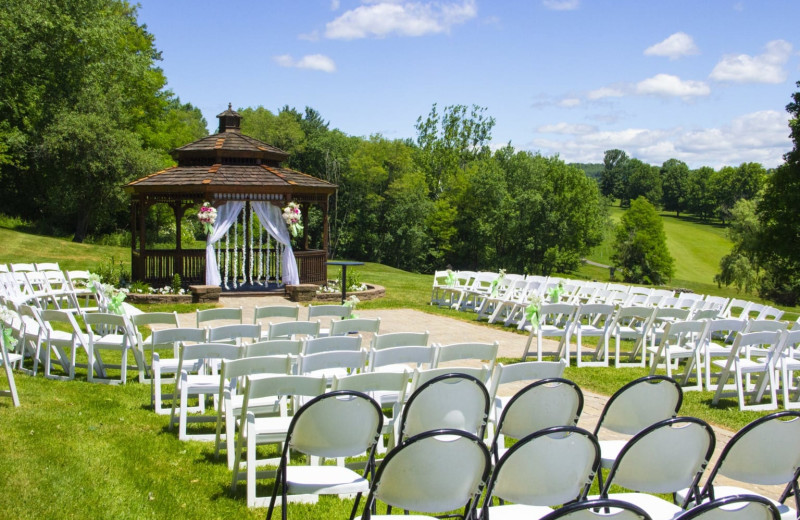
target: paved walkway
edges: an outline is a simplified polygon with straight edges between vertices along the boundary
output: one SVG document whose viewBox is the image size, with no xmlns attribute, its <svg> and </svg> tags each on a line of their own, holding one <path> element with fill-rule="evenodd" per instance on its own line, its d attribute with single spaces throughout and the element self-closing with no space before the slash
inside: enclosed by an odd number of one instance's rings
<svg viewBox="0 0 800 520">
<path fill-rule="evenodd" d="M 461 342 L 499 342 L 499 357 L 520 358 L 523 352 L 528 336 L 449 318 L 437 316 L 414 310 L 404 309 L 384 309 L 380 310 L 356 310 L 359 317 L 370 318 L 381 317 L 381 333 L 400 332 L 430 332 L 430 343 L 447 344 Z M 220 304 L 224 307 L 242 307 L 245 323 L 252 323 L 254 306 L 277 305 L 287 305 L 287 300 L 281 296 L 261 296 L 257 297 L 221 297 Z M 578 425 L 592 432 L 608 397 L 584 391 L 584 408 Z M 732 432 L 715 426 L 716 442 L 716 449 L 709 468 L 714 463 L 724 445 L 731 439 Z M 777 500 L 784 488 L 780 486 L 748 486 L 749 488 Z M 195 315 L 179 315 L 181 326 L 195 326 Z M 556 342 L 546 340 L 543 351 L 547 354 L 554 354 L 557 346 Z M 512 394 L 516 389 L 513 385 L 504 385 L 502 393 Z M 614 433 L 601 430 L 600 438 L 616 438 Z M 305 311 L 301 309 L 300 319 L 305 319 Z M 720 482 L 734 483 L 735 482 L 719 478 Z M 364 343 L 368 345 L 369 337 L 365 337 Z"/>
</svg>

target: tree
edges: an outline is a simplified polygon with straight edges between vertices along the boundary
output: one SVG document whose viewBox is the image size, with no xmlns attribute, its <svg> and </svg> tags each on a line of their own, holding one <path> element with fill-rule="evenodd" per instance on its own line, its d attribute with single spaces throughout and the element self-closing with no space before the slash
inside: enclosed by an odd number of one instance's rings
<svg viewBox="0 0 800 520">
<path fill-rule="evenodd" d="M 762 295 L 787 305 L 795 305 L 800 299 L 800 213 L 800 90 L 792 95 L 792 101 L 785 107 L 791 116 L 789 124 L 794 145 L 792 150 L 784 156 L 785 163 L 775 170 L 767 182 L 763 197 L 758 206 L 757 212 L 762 228 L 760 248 L 764 257 L 765 274 L 761 289 Z M 800 81 L 795 85 L 800 88 Z"/>
<path fill-rule="evenodd" d="M 715 172 L 711 167 L 702 167 L 689 172 L 687 192 L 687 210 L 705 220 L 710 219 L 714 214 L 716 203 L 711 187 L 711 179 Z"/>
<path fill-rule="evenodd" d="M 629 158 L 624 151 L 617 149 L 613 149 L 605 151 L 604 158 L 604 168 L 600 177 L 600 189 L 603 196 L 611 198 L 623 198 L 623 180 L 622 175 Z"/>
<path fill-rule="evenodd" d="M 623 205 L 627 206 L 633 200 L 641 196 L 646 198 L 653 204 L 661 203 L 662 193 L 660 172 L 658 168 L 647 164 L 637 159 L 631 159 L 625 163 L 623 177 L 625 195 L 623 198 Z"/>
<path fill-rule="evenodd" d="M 759 246 L 761 227 L 756 215 L 757 204 L 755 200 L 740 199 L 735 205 L 731 213 L 730 226 L 728 230 L 729 235 L 734 244 L 730 253 L 724 256 L 720 262 L 720 272 L 713 278 L 718 284 L 727 286 L 734 285 L 740 291 L 750 292 L 755 289 L 759 279 L 759 264 L 760 250 Z"/>
<path fill-rule="evenodd" d="M 612 258 L 613 266 L 621 271 L 624 281 L 631 283 L 652 284 L 661 285 L 672 278 L 674 270 L 674 261 L 670 254 L 666 244 L 666 236 L 661 219 L 655 207 L 645 197 L 641 196 L 631 202 L 630 207 L 622 217 L 616 235 L 615 252 Z"/>
<path fill-rule="evenodd" d="M 689 169 L 685 162 L 675 159 L 670 159 L 663 163 L 660 171 L 662 188 L 662 204 L 665 210 L 675 211 L 677 216 L 680 216 L 681 211 L 686 209 L 689 187 Z"/>
<path fill-rule="evenodd" d="M 469 163 L 483 156 L 490 156 L 488 144 L 491 139 L 491 132 L 495 122 L 494 118 L 485 116 L 486 108 L 474 105 L 470 109 L 464 105 L 446 106 L 440 116 L 435 103 L 425 121 L 420 115 L 415 126 L 417 133 L 417 144 L 420 150 L 418 157 L 421 167 L 425 174 L 431 195 L 434 199 L 439 197 L 447 188 L 450 182 L 457 174 L 459 170 L 464 171 Z"/>
</svg>

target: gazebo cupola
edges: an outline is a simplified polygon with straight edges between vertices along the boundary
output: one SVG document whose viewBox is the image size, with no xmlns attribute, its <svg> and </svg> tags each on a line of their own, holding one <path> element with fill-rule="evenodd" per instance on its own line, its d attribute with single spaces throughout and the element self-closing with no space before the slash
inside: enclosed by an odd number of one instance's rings
<svg viewBox="0 0 800 520">
<path fill-rule="evenodd" d="M 132 196 L 132 278 L 154 284 L 169 283 L 175 273 L 179 274 L 184 283 L 214 283 L 219 276 L 224 290 L 246 286 L 254 289 L 282 284 L 293 269 L 286 258 L 295 257 L 300 283 L 325 283 L 328 242 L 328 199 L 337 187 L 317 177 L 281 166 L 290 156 L 285 151 L 241 133 L 242 116 L 229 106 L 219 116 L 219 132 L 173 150 L 172 155 L 178 165 L 131 182 L 125 187 Z M 183 216 L 187 209 L 199 207 L 204 202 L 209 202 L 218 210 L 218 223 L 209 235 L 207 249 L 183 249 L 180 240 Z M 148 248 L 146 242 L 145 216 L 150 206 L 161 203 L 169 205 L 175 214 L 176 228 L 175 248 L 171 250 Z M 287 243 L 285 224 L 275 214 L 290 202 L 297 202 L 302 209 L 304 230 L 294 249 Z M 317 205 L 323 213 L 321 249 L 309 250 L 308 209 Z M 230 227 L 222 232 L 223 220 Z"/>
</svg>

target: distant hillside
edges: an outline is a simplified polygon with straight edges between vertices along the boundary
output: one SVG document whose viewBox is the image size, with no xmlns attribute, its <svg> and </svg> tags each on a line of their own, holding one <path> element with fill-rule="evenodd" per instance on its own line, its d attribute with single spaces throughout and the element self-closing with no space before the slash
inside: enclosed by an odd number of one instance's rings
<svg viewBox="0 0 800 520">
<path fill-rule="evenodd" d="M 604 163 L 569 163 L 570 166 L 575 166 L 583 170 L 586 174 L 588 176 L 596 180 L 598 180 L 604 168 Z"/>
</svg>

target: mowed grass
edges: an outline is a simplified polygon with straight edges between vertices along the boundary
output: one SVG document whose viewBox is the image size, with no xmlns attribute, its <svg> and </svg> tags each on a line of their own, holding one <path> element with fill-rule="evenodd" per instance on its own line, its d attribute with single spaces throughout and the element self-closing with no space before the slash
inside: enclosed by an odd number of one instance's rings
<svg viewBox="0 0 800 520">
<path fill-rule="evenodd" d="M 0 227 L 0 263 L 28 263 L 57 262 L 62 269 L 69 270 L 91 270 L 95 267 L 114 258 L 116 263 L 122 262 L 129 271 L 131 254 L 129 248 L 78 243 L 63 239 L 21 232 Z"/>
</svg>

